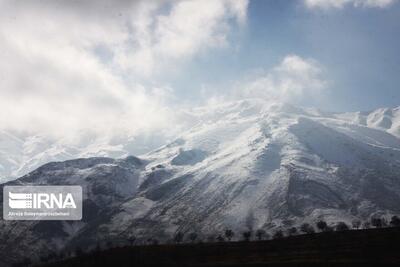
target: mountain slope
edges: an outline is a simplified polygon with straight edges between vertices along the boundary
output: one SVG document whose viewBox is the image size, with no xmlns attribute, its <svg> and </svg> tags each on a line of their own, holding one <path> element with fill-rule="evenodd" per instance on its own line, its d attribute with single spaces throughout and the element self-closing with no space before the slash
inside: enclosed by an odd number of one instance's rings
<svg viewBox="0 0 400 267">
<path fill-rule="evenodd" d="M 23 134 L 0 130 L 0 182 L 10 181 L 28 173 L 48 162 L 66 160 L 84 157 L 124 157 L 130 154 L 140 155 L 163 144 L 166 137 L 156 133 L 151 135 L 147 134 L 135 136 L 124 136 L 117 138 L 97 138 L 86 136 L 85 140 L 73 145 L 68 141 L 37 135 Z M 321 116 L 325 118 L 329 117 L 342 123 L 347 122 L 347 128 L 361 126 L 354 133 L 363 132 L 356 138 L 369 138 L 365 134 L 370 134 L 377 138 L 389 138 L 400 137 L 400 108 L 383 108 L 370 112 L 361 112 L 329 114 L 314 110 L 302 110 L 298 108 L 285 106 L 293 112 L 306 113 L 315 117 Z M 209 106 L 180 114 L 187 127 L 192 128 L 191 126 L 219 120 L 226 117 L 239 116 L 247 117 L 253 113 L 260 111 L 261 100 L 245 100 L 242 104 L 234 103 L 224 104 L 214 108 Z M 382 136 L 382 132 L 388 132 L 387 136 Z M 365 129 L 374 130 L 361 132 Z M 389 142 L 390 147 L 394 142 Z"/>
<path fill-rule="evenodd" d="M 121 158 L 133 154 L 146 152 L 161 145 L 163 138 L 158 138 L 157 134 L 151 135 L 131 137 L 127 136 L 118 139 L 114 138 L 98 138 L 92 137 L 82 138 L 81 142 L 73 145 L 69 142 L 65 140 L 52 138 L 38 135 L 18 134 L 0 130 L 0 183 L 10 181 L 22 176 L 49 162 L 70 160 L 76 158 L 99 157 L 106 157 Z"/>
<path fill-rule="evenodd" d="M 6 185 L 81 185 L 83 189 L 83 206 L 84 214 L 83 221 L 0 221 L 0 250 L 7 253 L 1 253 L 3 264 L 8 264 L 25 255 L 38 255 L 61 249 L 78 235 L 82 229 L 90 227 L 107 216 L 116 207 L 136 193 L 141 169 L 143 165 L 142 161 L 134 157 L 129 157 L 122 160 L 116 160 L 109 158 L 99 158 L 79 159 L 62 162 L 48 163 L 18 180 L 7 183 Z M 3 200 L 3 193 L 1 189 L 0 196 Z"/>
<path fill-rule="evenodd" d="M 262 228 L 268 230 L 296 226 L 302 223 L 324 219 L 329 223 L 340 221 L 351 222 L 354 218 L 365 220 L 374 215 L 385 215 L 400 214 L 400 179 L 400 139 L 393 132 L 393 127 L 384 128 L 353 121 L 357 114 L 336 114 L 255 100 L 244 100 L 196 110 L 191 113 L 196 125 L 171 143 L 143 156 L 139 159 L 134 157 L 117 160 L 106 158 L 81 159 L 48 164 L 9 184 L 78 184 L 84 187 L 85 197 L 84 222 L 29 222 L 23 223 L 1 222 L 1 237 L 5 238 L 11 233 L 9 240 L 1 245 L 1 251 L 7 251 L 10 263 L 22 250 L 12 249 L 17 241 L 26 247 L 39 242 L 38 251 L 50 251 L 57 248 L 90 247 L 107 240 L 126 240 L 128 236 L 135 235 L 141 242 L 153 237 L 166 242 L 178 231 L 187 232 L 195 231 L 204 236 L 231 228 L 236 232 Z"/>
</svg>

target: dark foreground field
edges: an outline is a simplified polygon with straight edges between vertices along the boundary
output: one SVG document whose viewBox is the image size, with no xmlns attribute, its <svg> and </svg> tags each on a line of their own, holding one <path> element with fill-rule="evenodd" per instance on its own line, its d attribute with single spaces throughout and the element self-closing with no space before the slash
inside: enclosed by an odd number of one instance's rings
<svg viewBox="0 0 400 267">
<path fill-rule="evenodd" d="M 206 267 L 219 266 L 223 267 L 256 266 L 303 266 L 307 267 L 322 266 L 400 266 L 400 228 L 395 228 L 382 229 L 356 230 L 340 232 L 323 233 L 290 237 L 277 240 L 264 241 L 196 244 L 123 247 L 93 253 L 55 263 L 44 265 L 49 267 L 62 266 L 141 266 L 197 266 Z"/>
</svg>

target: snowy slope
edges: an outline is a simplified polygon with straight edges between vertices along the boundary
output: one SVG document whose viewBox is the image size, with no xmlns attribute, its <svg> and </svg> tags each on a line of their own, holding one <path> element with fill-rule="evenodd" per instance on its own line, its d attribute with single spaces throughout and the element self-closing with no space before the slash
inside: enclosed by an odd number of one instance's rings
<svg viewBox="0 0 400 267">
<path fill-rule="evenodd" d="M 129 136 L 116 140 L 105 138 L 93 138 L 75 145 L 72 145 L 65 141 L 38 135 L 18 134 L 0 130 L 0 184 L 22 176 L 49 162 L 69 160 L 76 158 L 99 157 L 106 157 L 121 158 L 133 154 L 146 152 L 160 145 L 162 139 L 155 136 L 146 136 L 146 138 L 140 137 L 134 138 Z"/>
<path fill-rule="evenodd" d="M 125 241 L 129 235 L 135 235 L 140 242 L 152 238 L 167 241 L 177 230 L 185 232 L 195 231 L 202 235 L 218 233 L 229 227 L 236 232 L 262 228 L 270 231 L 324 219 L 329 223 L 357 219 L 365 220 L 374 215 L 385 215 L 400 214 L 400 139 L 398 135 L 398 109 L 376 111 L 371 113 L 349 113 L 343 114 L 327 113 L 312 109 L 304 109 L 281 103 L 270 103 L 259 100 L 244 100 L 194 110 L 188 113 L 195 125 L 172 142 L 137 159 L 133 157 L 117 160 L 106 158 L 80 159 L 64 162 L 48 164 L 12 183 L 27 184 L 80 184 L 89 189 L 86 196 L 88 206 L 84 210 L 84 223 L 54 223 L 49 234 L 46 222 L 18 224 L 11 222 L 2 222 L 3 238 L 10 228 L 15 229 L 9 242 L 2 244 L 0 251 L 11 251 L 14 244 L 12 240 L 23 239 L 26 247 L 38 241 L 42 242 L 38 249 L 45 251 L 60 247 L 72 248 L 76 246 L 88 247 L 104 240 Z M 15 250 L 6 255 L 11 259 L 19 253 Z M 100 209 L 92 205 L 99 200 L 103 201 Z"/>
<path fill-rule="evenodd" d="M 7 266 L 11 263 L 26 256 L 35 256 L 61 249 L 79 235 L 83 229 L 89 229 L 105 218 L 111 212 L 137 192 L 139 178 L 143 165 L 142 161 L 133 156 L 118 160 L 107 158 L 99 158 L 79 159 L 62 162 L 49 163 L 39 168 L 27 175 L 15 181 L 6 184 L 13 185 L 81 185 L 83 190 L 83 210 L 85 214 L 82 221 L 0 221 L 0 250 L 1 257 L 0 266 Z M 2 200 L 3 189 L 0 194 Z M 96 240 L 90 240 L 95 244 Z"/>
<path fill-rule="evenodd" d="M 53 161 L 60 161 L 77 158 L 88 157 L 109 157 L 120 158 L 129 155 L 140 155 L 163 144 L 165 139 L 161 136 L 127 136 L 114 140 L 107 138 L 97 139 L 90 139 L 77 145 L 71 145 L 64 141 L 37 135 L 18 134 L 0 130 L 0 183 L 12 180 L 26 174 L 44 164 Z M 395 137 L 400 137 L 400 107 L 392 109 L 383 108 L 370 112 L 362 112 L 331 114 L 325 113 L 315 110 L 301 110 L 286 104 L 286 108 L 293 109 L 292 112 L 306 112 L 308 116 L 336 119 L 336 122 L 341 124 L 346 123 L 348 127 L 359 127 L 354 133 L 357 134 L 364 129 L 377 138 L 391 139 Z M 205 123 L 211 124 L 225 118 L 232 119 L 232 116 L 241 116 L 245 118 L 264 109 L 268 106 L 275 106 L 271 104 L 261 104 L 262 100 L 248 100 L 241 103 L 229 103 L 214 107 L 198 108 L 181 115 L 186 122 L 187 127 L 192 128 L 193 124 L 198 127 Z M 229 134 L 234 134 L 246 125 L 242 124 Z M 367 138 L 364 133 L 359 134 L 358 138 Z M 382 136 L 382 131 L 387 132 L 388 136 Z M 205 141 L 212 145 L 213 139 Z M 196 131 L 196 126 L 191 130 Z M 389 146 L 393 145 L 389 140 Z"/>
<path fill-rule="evenodd" d="M 382 130 L 394 135 L 400 138 L 400 107 L 395 108 L 381 108 L 371 112 L 360 112 L 350 113 L 336 114 L 337 118 L 345 120 L 351 123 L 366 126 L 370 128 Z"/>
</svg>

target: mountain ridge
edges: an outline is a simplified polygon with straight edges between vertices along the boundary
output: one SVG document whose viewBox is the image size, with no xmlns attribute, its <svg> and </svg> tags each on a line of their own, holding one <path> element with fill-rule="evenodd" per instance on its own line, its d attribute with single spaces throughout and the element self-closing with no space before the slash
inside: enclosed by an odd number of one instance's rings
<svg viewBox="0 0 400 267">
<path fill-rule="evenodd" d="M 213 108 L 197 110 L 192 116 L 196 116 L 195 125 L 172 142 L 137 158 L 133 156 L 119 159 L 105 158 L 92 158 L 50 163 L 8 184 L 68 184 L 81 185 L 84 189 L 84 217 L 82 222 L 2 222 L 0 237 L 9 239 L 9 243 L 1 244 L 1 251 L 8 251 L 7 257 L 17 257 L 20 249 L 12 251 L 16 246 L 13 240 L 22 240 L 21 244 L 29 247 L 39 243 L 36 253 L 68 248 L 92 246 L 102 241 L 124 239 L 133 234 L 139 241 L 154 238 L 166 242 L 178 231 L 184 232 L 195 231 L 205 236 L 223 231 L 228 228 L 238 232 L 257 229 L 274 230 L 287 228 L 322 219 L 331 224 L 341 221 L 349 223 L 353 220 L 368 220 L 372 216 L 390 216 L 400 214 L 400 179 L 400 138 L 385 130 L 352 123 L 354 116 L 334 114 L 299 108 L 285 104 L 272 104 L 261 101 L 246 100 L 219 105 Z M 16 229 L 10 238 L 8 229 Z M 21 233 L 29 233 L 27 238 Z"/>
<path fill-rule="evenodd" d="M 134 154 L 141 156 L 147 155 L 148 151 L 157 149 L 161 144 L 161 139 L 156 135 L 150 138 L 144 138 L 140 137 L 136 138 L 128 136 L 114 140 L 107 138 L 96 139 L 87 143 L 70 145 L 66 140 L 61 139 L 59 140 L 39 135 L 30 135 L 19 133 L 13 133 L 12 131 L 0 130 L 0 182 L 6 182 L 22 176 L 48 162 L 57 161 L 62 161 L 76 158 L 101 156 L 119 158 Z M 241 115 L 257 111 L 262 111 L 262 106 L 275 106 L 275 108 L 314 117 L 328 117 L 334 119 L 339 119 L 353 125 L 364 126 L 370 129 L 374 129 L 384 131 L 398 138 L 400 137 L 400 107 L 392 108 L 382 108 L 367 112 L 347 112 L 343 113 L 331 112 L 325 112 L 318 109 L 310 108 L 301 108 L 285 103 L 273 103 L 258 99 L 246 99 L 244 100 L 205 106 L 186 111 L 183 116 L 188 128 L 193 128 L 209 120 L 214 120 L 225 113 L 235 108 L 243 108 Z"/>
</svg>

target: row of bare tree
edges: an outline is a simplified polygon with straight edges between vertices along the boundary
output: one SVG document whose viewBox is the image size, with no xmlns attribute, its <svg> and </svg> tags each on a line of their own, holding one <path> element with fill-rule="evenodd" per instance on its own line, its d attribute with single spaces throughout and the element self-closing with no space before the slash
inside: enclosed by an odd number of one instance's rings
<svg viewBox="0 0 400 267">
<path fill-rule="evenodd" d="M 316 222 L 314 226 L 308 223 L 304 223 L 298 227 L 291 227 L 285 230 L 276 230 L 271 234 L 262 229 L 257 230 L 254 232 L 250 230 L 242 232 L 237 240 L 242 241 L 260 240 L 277 239 L 287 236 L 292 236 L 300 234 L 312 234 L 316 232 L 323 232 L 344 231 L 353 229 L 355 230 L 362 229 L 390 227 L 400 227 L 400 218 L 397 216 L 392 216 L 389 222 L 385 217 L 373 217 L 368 221 L 361 222 L 360 220 L 353 220 L 350 226 L 344 222 L 339 222 L 333 225 L 328 225 L 328 223 L 323 220 Z M 173 238 L 173 242 L 178 244 L 186 241 L 192 243 L 204 241 L 199 238 L 199 236 L 196 232 L 192 232 L 186 235 L 182 232 L 177 232 Z M 206 237 L 206 242 L 229 242 L 233 240 L 236 234 L 233 230 L 227 229 L 223 234 L 215 235 L 210 235 Z"/>
<path fill-rule="evenodd" d="M 284 230 L 277 230 L 272 233 L 269 233 L 262 229 L 259 229 L 255 231 L 250 230 L 242 232 L 238 234 L 231 229 L 227 229 L 221 234 L 208 235 L 203 240 L 197 232 L 192 232 L 185 234 L 179 231 L 174 235 L 170 243 L 180 244 L 183 243 L 197 243 L 230 242 L 234 240 L 241 241 L 258 241 L 274 239 L 280 239 L 286 236 L 293 236 L 301 234 L 313 234 L 317 232 L 328 232 L 352 230 L 389 227 L 400 227 L 400 218 L 397 216 L 392 216 L 390 221 L 383 217 L 372 217 L 370 220 L 362 222 L 359 220 L 353 220 L 350 226 L 344 222 L 339 222 L 335 224 L 328 225 L 326 221 L 322 220 L 318 221 L 313 225 L 309 223 L 304 223 L 297 227 L 291 227 Z M 124 242 L 114 243 L 110 240 L 103 246 L 98 245 L 93 249 L 85 251 L 78 247 L 75 251 L 65 252 L 60 254 L 52 253 L 41 256 L 39 262 L 50 262 L 75 256 L 80 256 L 91 251 L 99 251 L 115 247 L 130 245 L 130 246 L 141 245 L 158 245 L 159 241 L 155 238 L 149 238 L 145 241 L 141 240 L 140 241 L 133 235 L 129 235 Z M 31 260 L 27 258 L 14 266 L 25 266 L 30 265 Z"/>
</svg>

